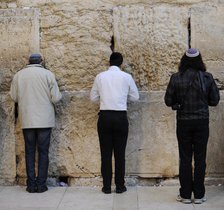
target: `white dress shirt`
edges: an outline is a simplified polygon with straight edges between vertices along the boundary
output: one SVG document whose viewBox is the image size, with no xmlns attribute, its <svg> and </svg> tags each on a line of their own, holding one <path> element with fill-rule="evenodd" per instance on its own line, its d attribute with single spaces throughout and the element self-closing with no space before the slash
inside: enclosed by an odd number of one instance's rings
<svg viewBox="0 0 224 210">
<path fill-rule="evenodd" d="M 119 67 L 115 66 L 111 66 L 108 70 L 101 73 L 96 76 L 93 86 L 91 90 L 90 97 L 91 101 L 95 102 L 100 101 L 100 110 L 105 110 L 126 111 L 127 109 L 127 100 L 134 101 L 138 100 L 139 99 L 139 95 L 138 90 L 134 81 L 131 75 L 122 71 Z"/>
</svg>

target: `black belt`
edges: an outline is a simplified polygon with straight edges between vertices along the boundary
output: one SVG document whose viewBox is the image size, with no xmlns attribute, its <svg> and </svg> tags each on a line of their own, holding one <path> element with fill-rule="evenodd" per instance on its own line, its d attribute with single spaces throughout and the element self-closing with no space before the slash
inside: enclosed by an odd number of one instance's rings
<svg viewBox="0 0 224 210">
<path fill-rule="evenodd" d="M 125 110 L 100 110 L 100 113 L 127 113 L 127 111 Z"/>
</svg>

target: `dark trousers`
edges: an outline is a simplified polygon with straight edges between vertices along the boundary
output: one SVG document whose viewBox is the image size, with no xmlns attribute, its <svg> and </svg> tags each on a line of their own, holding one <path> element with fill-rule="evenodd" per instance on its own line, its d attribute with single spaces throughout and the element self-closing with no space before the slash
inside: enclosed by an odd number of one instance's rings
<svg viewBox="0 0 224 210">
<path fill-rule="evenodd" d="M 193 192 L 195 198 L 202 198 L 205 194 L 205 189 L 204 182 L 206 166 L 206 157 L 207 145 L 209 134 L 209 124 L 208 120 L 178 120 L 177 123 L 177 137 L 178 141 L 180 162 L 179 169 L 179 178 L 181 187 L 180 192 L 181 197 L 188 199 L 190 199 Z M 194 166 L 192 171 L 192 155 L 194 158 Z"/>
<path fill-rule="evenodd" d="M 101 154 L 101 171 L 103 179 L 103 184 L 105 188 L 110 188 L 112 179 L 112 155 L 114 151 L 115 165 L 115 183 L 117 187 L 123 187 L 125 182 L 124 180 L 125 172 L 125 151 L 127 142 L 128 132 L 128 122 L 127 115 L 126 111 L 100 111 L 99 115 L 98 124 L 98 132 L 100 144 Z"/>
<path fill-rule="evenodd" d="M 49 160 L 48 156 L 51 132 L 51 128 L 36 128 L 34 129 L 23 129 L 23 133 L 25 142 L 25 156 L 26 162 L 27 182 L 27 186 L 32 187 L 40 186 L 41 187 L 46 186 L 46 182 L 48 174 L 48 170 Z M 38 149 L 38 174 L 36 178 L 35 165 L 35 160 L 36 146 Z"/>
</svg>

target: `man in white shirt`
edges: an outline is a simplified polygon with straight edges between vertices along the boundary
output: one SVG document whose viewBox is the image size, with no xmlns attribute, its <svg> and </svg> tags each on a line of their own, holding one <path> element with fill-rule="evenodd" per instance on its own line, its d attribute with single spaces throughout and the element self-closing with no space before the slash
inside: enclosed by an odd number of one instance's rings
<svg viewBox="0 0 224 210">
<path fill-rule="evenodd" d="M 25 156 L 26 162 L 27 182 L 27 186 L 26 190 L 31 193 L 37 192 L 40 193 L 47 191 L 46 181 L 48 174 L 48 169 L 49 161 L 48 156 L 51 132 L 52 129 L 55 125 L 55 115 L 54 104 L 60 100 L 62 96 L 59 90 L 54 74 L 42 66 L 43 60 L 41 54 L 31 54 L 29 61 L 30 65 L 16 73 L 12 81 L 10 93 L 12 99 L 18 104 L 19 110 L 19 118 L 22 126 L 25 143 Z M 38 174 L 36 177 L 35 166 L 35 157 L 36 145 L 38 148 Z"/>
<path fill-rule="evenodd" d="M 112 155 L 114 151 L 115 165 L 115 175 L 116 193 L 122 193 L 126 191 L 124 176 L 125 176 L 125 151 L 127 142 L 128 132 L 127 104 L 127 100 L 133 101 L 137 101 L 139 99 L 139 95 L 138 90 L 132 76 L 125 72 L 121 71 L 120 67 L 123 61 L 123 56 L 117 52 L 113 52 L 110 57 L 110 66 L 108 70 L 100 73 L 96 77 L 93 86 L 91 90 L 90 97 L 91 101 L 95 102 L 100 101 L 100 109 L 98 122 L 97 126 L 101 152 L 101 171 L 103 179 L 103 185 L 102 192 L 107 194 L 111 193 L 112 169 Z"/>
</svg>

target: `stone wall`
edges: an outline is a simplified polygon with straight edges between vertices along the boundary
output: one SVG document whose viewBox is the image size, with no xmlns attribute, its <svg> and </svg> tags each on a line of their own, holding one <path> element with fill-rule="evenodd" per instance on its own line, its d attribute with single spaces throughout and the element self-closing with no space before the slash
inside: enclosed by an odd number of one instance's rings
<svg viewBox="0 0 224 210">
<path fill-rule="evenodd" d="M 221 90 L 223 89 L 224 80 L 223 73 L 224 55 L 223 39 L 222 35 L 224 30 L 224 1 L 220 0 L 207 1 L 203 0 L 154 0 L 150 1 L 142 0 L 126 0 L 122 1 L 114 0 L 74 0 L 2 0 L 0 4 L 0 32 L 1 36 L 0 47 L 0 184 L 9 183 L 14 183 L 17 177 L 21 183 L 25 180 L 26 174 L 25 170 L 24 143 L 19 123 L 14 121 L 14 106 L 8 95 L 11 80 L 16 71 L 24 67 L 30 54 L 34 52 L 40 52 L 44 55 L 47 68 L 56 74 L 57 79 L 64 98 L 56 107 L 57 124 L 53 131 L 50 150 L 50 158 L 49 177 L 70 177 L 70 184 L 77 184 L 78 180 L 90 178 L 96 183 L 100 183 L 100 156 L 98 139 L 96 129 L 98 105 L 89 102 L 89 92 L 96 74 L 107 69 L 109 56 L 113 50 L 122 52 L 125 57 L 123 69 L 132 74 L 141 92 L 140 102 L 129 104 L 129 114 L 130 129 L 126 155 L 127 165 L 126 169 L 127 175 L 148 178 L 174 177 L 178 175 L 178 152 L 175 134 L 175 113 L 165 106 L 163 100 L 164 93 L 171 74 L 176 71 L 180 58 L 189 45 L 200 48 L 209 72 L 212 72 Z M 207 173 L 208 177 L 224 177 L 223 144 L 222 145 L 223 128 L 219 126 L 223 124 L 223 94 L 222 99 L 218 107 L 211 109 L 210 137 L 208 149 L 208 162 Z"/>
<path fill-rule="evenodd" d="M 10 84 L 13 76 L 16 72 L 27 64 L 27 58 L 30 53 L 39 51 L 39 13 L 37 9 L 7 9 L 3 10 L 0 10 L 0 44 L 1 48 L 0 55 L 0 122 L 0 184 L 8 183 L 12 183 L 15 181 L 16 173 L 16 155 L 17 151 L 16 144 L 16 138 L 14 114 L 14 104 L 10 98 L 9 95 Z"/>
</svg>

